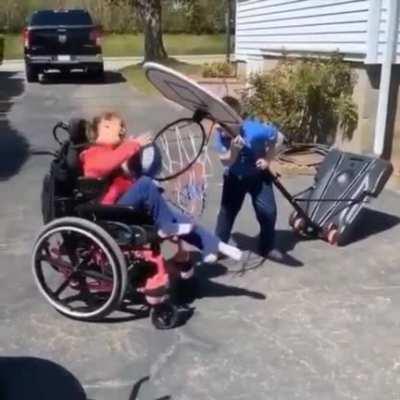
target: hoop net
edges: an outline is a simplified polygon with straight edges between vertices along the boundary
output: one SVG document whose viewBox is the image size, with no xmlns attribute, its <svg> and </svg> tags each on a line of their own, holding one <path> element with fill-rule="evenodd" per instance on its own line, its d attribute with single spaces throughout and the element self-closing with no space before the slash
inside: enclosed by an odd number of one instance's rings
<svg viewBox="0 0 400 400">
<path fill-rule="evenodd" d="M 163 186 L 165 190 L 165 194 L 169 200 L 187 215 L 195 217 L 200 217 L 205 210 L 208 185 L 208 178 L 211 176 L 212 166 L 207 147 L 207 140 L 200 155 L 194 163 L 184 172 L 175 178 L 164 182 Z M 162 153 L 164 175 L 171 175 L 176 171 L 184 170 L 198 155 L 200 142 L 203 142 L 204 138 L 196 124 L 185 124 L 181 126 L 177 125 L 173 127 L 160 136 L 158 144 Z"/>
</svg>

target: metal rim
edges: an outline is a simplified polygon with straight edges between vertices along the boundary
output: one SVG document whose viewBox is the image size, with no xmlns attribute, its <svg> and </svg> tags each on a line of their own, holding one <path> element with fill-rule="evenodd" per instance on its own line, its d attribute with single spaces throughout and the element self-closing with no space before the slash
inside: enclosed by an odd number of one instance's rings
<svg viewBox="0 0 400 400">
<path fill-rule="evenodd" d="M 97 237 L 90 232 L 80 228 L 73 226 L 64 225 L 47 230 L 37 241 L 34 248 L 32 259 L 32 265 L 34 277 L 39 290 L 54 308 L 67 315 L 77 318 L 94 318 L 104 315 L 118 298 L 121 281 L 115 255 L 113 256 L 112 251 Z M 90 239 L 93 242 L 100 248 L 107 258 L 113 277 L 112 290 L 107 301 L 98 308 L 90 312 L 76 311 L 58 301 L 54 297 L 54 291 L 51 295 L 49 288 L 44 288 L 44 276 L 40 276 L 39 271 L 41 261 L 43 261 L 38 259 L 39 251 L 46 240 L 54 234 L 63 232 L 64 231 L 75 232 Z"/>
<path fill-rule="evenodd" d="M 201 123 L 195 121 L 191 118 L 181 118 L 167 125 L 157 133 L 153 140 L 153 144 L 156 145 L 158 144 L 156 143 L 160 136 L 170 129 L 175 125 L 182 123 L 189 123 L 198 125 L 200 129 L 202 137 L 201 140 L 201 145 L 199 150 L 193 160 L 184 168 L 178 172 L 173 174 L 166 177 L 154 177 L 155 180 L 161 182 L 171 180 L 176 178 L 184 173 L 190 169 L 198 159 L 201 155 L 207 142 L 207 138 L 206 133 L 204 127 Z"/>
</svg>

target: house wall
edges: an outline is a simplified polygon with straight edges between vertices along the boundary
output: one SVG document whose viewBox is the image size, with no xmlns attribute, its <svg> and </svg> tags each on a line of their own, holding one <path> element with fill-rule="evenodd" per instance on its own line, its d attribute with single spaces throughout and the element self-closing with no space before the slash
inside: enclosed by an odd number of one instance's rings
<svg viewBox="0 0 400 400">
<path fill-rule="evenodd" d="M 347 60 L 351 61 L 358 78 L 354 93 L 354 100 L 358 106 L 359 116 L 359 124 L 351 140 L 342 139 L 339 134 L 337 138 L 337 145 L 344 150 L 362 153 L 372 153 L 380 79 L 380 64 L 383 59 L 387 35 L 389 0 L 237 0 L 236 41 L 236 58 L 239 62 L 239 71 L 243 76 L 273 68 L 284 51 L 293 55 L 325 54 L 334 51 L 339 51 Z M 395 173 L 400 174 L 400 65 L 394 65 L 393 69 L 387 132 L 388 136 L 388 143 L 385 150 L 385 156 L 392 159 L 395 169 Z M 399 31 L 396 63 L 400 64 L 400 33 Z"/>
<path fill-rule="evenodd" d="M 367 42 L 370 0 L 238 0 L 236 20 L 236 60 L 253 60 L 259 58 L 263 55 L 280 51 L 284 49 L 291 52 L 327 52 L 338 51 L 346 53 L 351 59 L 363 59 L 367 51 Z"/>
</svg>

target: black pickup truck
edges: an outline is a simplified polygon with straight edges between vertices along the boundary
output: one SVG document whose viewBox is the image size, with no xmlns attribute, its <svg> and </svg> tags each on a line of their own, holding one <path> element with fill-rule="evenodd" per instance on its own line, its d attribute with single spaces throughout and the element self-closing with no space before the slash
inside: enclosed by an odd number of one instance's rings
<svg viewBox="0 0 400 400">
<path fill-rule="evenodd" d="M 33 82 L 38 81 L 39 74 L 47 70 L 58 70 L 62 72 L 69 72 L 76 69 L 83 70 L 91 74 L 98 79 L 102 79 L 104 75 L 104 70 L 101 43 L 101 30 L 94 23 L 88 11 L 81 9 L 63 9 L 59 10 L 42 10 L 34 12 L 23 31 L 24 43 L 24 48 L 27 82 Z"/>
</svg>

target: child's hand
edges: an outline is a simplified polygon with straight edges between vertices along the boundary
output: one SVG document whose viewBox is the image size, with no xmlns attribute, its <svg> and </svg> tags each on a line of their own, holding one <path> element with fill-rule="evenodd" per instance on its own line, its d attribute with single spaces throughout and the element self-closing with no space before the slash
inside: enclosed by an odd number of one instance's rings
<svg viewBox="0 0 400 400">
<path fill-rule="evenodd" d="M 151 133 L 147 132 L 136 137 L 133 139 L 142 147 L 144 147 L 152 143 L 152 137 Z"/>
<path fill-rule="evenodd" d="M 239 135 L 237 135 L 232 141 L 231 147 L 235 149 L 236 150 L 240 150 L 244 147 L 245 143 L 243 138 Z"/>
<path fill-rule="evenodd" d="M 270 164 L 268 161 L 262 158 L 261 158 L 256 161 L 256 167 L 261 170 L 264 171 L 268 169 Z"/>
</svg>

